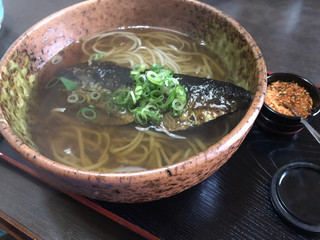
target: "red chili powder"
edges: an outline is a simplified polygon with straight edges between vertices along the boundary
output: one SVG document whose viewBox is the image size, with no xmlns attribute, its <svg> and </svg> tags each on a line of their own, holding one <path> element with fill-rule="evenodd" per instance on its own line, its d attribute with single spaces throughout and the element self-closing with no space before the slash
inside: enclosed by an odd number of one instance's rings
<svg viewBox="0 0 320 240">
<path fill-rule="evenodd" d="M 312 99 L 309 94 L 304 87 L 300 86 L 296 83 L 292 82 L 288 82 L 276 81 L 268 85 L 265 99 L 265 103 L 271 108 L 277 112 L 289 116 L 295 116 L 293 112 L 288 108 L 290 107 L 294 108 L 304 119 L 309 116 L 311 112 L 313 103 Z"/>
</svg>

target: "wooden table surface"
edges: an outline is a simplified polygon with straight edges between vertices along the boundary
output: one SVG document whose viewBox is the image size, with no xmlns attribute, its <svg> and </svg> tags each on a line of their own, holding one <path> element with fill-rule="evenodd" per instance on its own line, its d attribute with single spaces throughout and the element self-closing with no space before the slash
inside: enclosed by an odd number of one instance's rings
<svg viewBox="0 0 320 240">
<path fill-rule="evenodd" d="M 169 239 L 194 239 L 215 239 L 214 235 L 220 239 L 272 239 L 312 239 L 320 239 L 320 235 L 302 232 L 292 229 L 280 220 L 271 207 L 267 194 L 267 185 L 271 172 L 266 175 L 266 167 L 260 169 L 259 165 L 267 164 L 270 153 L 266 151 L 272 149 L 279 152 L 294 148 L 303 149 L 303 142 L 307 143 L 313 153 L 306 153 L 310 158 L 319 160 L 319 147 L 312 139 L 305 130 L 289 138 L 279 140 L 273 136 L 263 133 L 259 128 L 255 126 L 241 148 L 229 162 L 220 170 L 205 182 L 186 192 L 165 200 L 143 205 L 120 205 L 97 203 L 102 206 L 152 233 L 160 238 Z M 0 158 L 0 225 L 25 238 L 29 236 L 37 238 L 51 239 L 138 239 L 142 237 L 50 186 L 9 164 Z M 299 0 L 276 1 L 212 0 L 205 1 L 218 8 L 238 21 L 255 39 L 263 54 L 269 71 L 280 72 L 291 72 L 304 76 L 320 86 L 320 55 L 318 51 L 320 47 L 320 1 L 314 0 L 305 1 Z M 6 50 L 15 39 L 35 23 L 53 12 L 80 1 L 74 0 L 4 0 L 5 16 L 0 33 L 0 57 L 4 54 Z M 251 154 L 255 160 L 255 164 L 249 166 L 248 174 L 263 176 L 265 182 L 257 177 L 251 179 L 259 188 L 249 185 L 244 188 L 243 193 L 253 197 L 244 199 L 240 206 L 233 202 L 238 198 L 242 199 L 241 191 L 236 192 L 239 196 L 232 195 L 231 189 L 237 189 L 238 178 L 231 178 L 227 180 L 226 175 L 237 172 L 233 169 L 240 166 L 241 161 L 245 162 L 244 156 L 250 158 Z M 172 224 L 169 230 L 164 229 L 157 233 L 156 222 L 146 222 L 145 218 L 152 216 L 152 211 L 160 213 L 167 206 L 172 212 L 178 203 L 184 203 L 186 207 L 180 215 L 189 220 L 183 226 L 172 220 L 167 222 Z M 213 196 L 217 202 L 211 203 L 216 211 L 226 211 L 226 214 L 219 215 L 219 219 L 210 219 L 210 223 L 223 226 L 221 228 L 210 231 L 214 226 L 197 226 L 198 222 L 192 222 L 192 217 L 196 218 L 200 214 L 193 211 L 197 208 L 195 200 L 203 197 L 207 200 Z M 0 140 L 0 151 L 14 158 L 17 156 L 4 140 Z M 248 148 L 259 148 L 253 141 L 267 142 L 269 148 L 249 151 Z M 265 216 L 256 216 L 250 204 L 254 206 L 253 199 L 259 201 L 259 211 Z M 229 187 L 223 190 L 225 195 L 230 197 L 225 203 L 222 196 L 217 197 L 222 183 Z M 265 229 L 254 221 L 259 217 L 267 219 Z M 240 222 L 232 216 L 246 216 Z M 163 214 L 158 219 L 162 223 L 167 215 Z M 316 127 L 320 130 L 319 117 L 316 122 Z M 279 235 L 271 234 L 270 231 L 280 231 Z M 239 182 L 244 183 L 245 177 L 242 173 L 243 179 Z"/>
</svg>

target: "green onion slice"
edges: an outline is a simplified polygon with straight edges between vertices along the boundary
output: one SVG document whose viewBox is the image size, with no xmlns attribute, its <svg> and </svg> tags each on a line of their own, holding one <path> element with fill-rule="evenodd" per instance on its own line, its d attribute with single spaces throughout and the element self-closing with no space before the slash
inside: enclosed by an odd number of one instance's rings
<svg viewBox="0 0 320 240">
<path fill-rule="evenodd" d="M 85 95 L 84 95 L 81 93 L 77 93 L 78 97 L 79 98 L 77 103 L 82 103 L 86 101 L 86 99 Z"/>
<path fill-rule="evenodd" d="M 55 65 L 60 63 L 63 59 L 63 57 L 59 55 L 58 55 L 54 57 L 53 57 L 51 61 L 51 63 Z"/>
<path fill-rule="evenodd" d="M 76 94 L 72 94 L 68 96 L 67 101 L 69 103 L 78 103 L 79 99 L 78 95 Z"/>
<path fill-rule="evenodd" d="M 162 85 L 164 81 L 158 74 L 153 71 L 147 71 L 146 75 L 148 80 L 153 83 L 157 85 Z"/>
<path fill-rule="evenodd" d="M 48 82 L 45 86 L 46 89 L 50 89 L 54 87 L 59 83 L 60 83 L 60 79 L 55 77 L 50 80 Z"/>
<path fill-rule="evenodd" d="M 95 91 L 90 93 L 90 98 L 93 100 L 98 100 L 101 96 L 102 95 L 98 92 Z"/>
<path fill-rule="evenodd" d="M 121 105 L 127 104 L 129 100 L 130 96 L 130 91 L 125 89 L 119 89 L 115 92 L 114 92 L 113 96 L 113 100 L 116 104 Z"/>
<path fill-rule="evenodd" d="M 100 53 L 94 53 L 90 55 L 89 60 L 89 61 L 93 61 L 91 62 L 96 61 L 101 61 L 104 57 L 104 55 Z"/>
<path fill-rule="evenodd" d="M 169 107 L 172 103 L 175 98 L 175 91 L 171 91 L 168 97 L 169 98 L 167 98 L 165 103 L 159 106 L 159 108 L 164 110 L 165 109 L 169 108 Z"/>
<path fill-rule="evenodd" d="M 180 111 L 184 108 L 184 104 L 181 100 L 177 99 L 174 99 L 172 103 L 172 107 L 175 111 L 179 112 Z"/>
<path fill-rule="evenodd" d="M 96 111 L 95 111 L 93 106 L 90 106 L 82 108 L 77 112 L 77 117 L 79 120 L 86 121 L 91 121 L 97 118 L 97 114 Z"/>
<path fill-rule="evenodd" d="M 76 90 L 74 89 L 78 88 L 78 83 L 73 81 L 69 79 L 64 77 L 61 77 L 59 78 L 62 83 L 63 83 L 65 87 L 68 92 L 71 91 Z"/>
<path fill-rule="evenodd" d="M 184 110 L 186 103 L 186 91 L 179 83 L 178 79 L 173 76 L 173 71 L 168 69 L 164 66 L 156 64 L 147 69 L 145 64 L 133 65 L 130 75 L 134 82 L 134 86 L 132 90 L 124 90 L 126 89 L 117 90 L 113 95 L 113 102 L 121 107 L 125 107 L 134 117 L 135 121 L 139 124 L 144 126 L 150 123 L 157 124 L 161 122 L 164 113 L 169 112 L 176 117 L 181 115 Z"/>
<path fill-rule="evenodd" d="M 164 96 L 160 90 L 154 90 L 150 92 L 150 102 L 157 103 L 159 103 L 163 101 L 164 97 Z"/>
</svg>

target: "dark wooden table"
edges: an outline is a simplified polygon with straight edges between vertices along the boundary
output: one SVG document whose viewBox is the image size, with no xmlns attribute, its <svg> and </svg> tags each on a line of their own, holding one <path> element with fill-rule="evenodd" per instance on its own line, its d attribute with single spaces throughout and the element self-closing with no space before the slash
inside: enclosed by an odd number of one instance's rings
<svg viewBox="0 0 320 240">
<path fill-rule="evenodd" d="M 67 239 L 139 239 L 143 237 L 167 239 L 320 239 L 320 235 L 299 230 L 282 221 L 271 205 L 269 195 L 271 177 L 278 168 L 290 162 L 302 161 L 320 164 L 320 148 L 318 144 L 306 130 L 291 136 L 276 136 L 263 131 L 255 124 L 248 136 L 234 156 L 217 172 L 208 179 L 196 186 L 182 193 L 167 199 L 143 204 L 118 204 L 95 201 L 60 191 L 37 178 L 22 170 L 4 160 L 4 155 L 0 155 L 0 226 L 20 238 Z M 292 72 L 305 76 L 316 84 L 320 85 L 320 56 L 318 52 L 320 45 L 319 35 L 320 31 L 320 2 L 316 0 L 303 1 L 299 0 L 277 1 L 211 0 L 206 2 L 215 6 L 237 20 L 253 36 L 262 52 L 269 70 L 277 72 Z M 0 55 L 1 57 L 13 41 L 33 24 L 55 11 L 81 1 L 71 0 L 27 0 L 4 0 L 5 10 L 5 17 L 0 34 Z M 27 166 L 5 140 L 0 139 L 0 152 Z M 320 132 L 320 115 L 311 124 Z"/>
</svg>

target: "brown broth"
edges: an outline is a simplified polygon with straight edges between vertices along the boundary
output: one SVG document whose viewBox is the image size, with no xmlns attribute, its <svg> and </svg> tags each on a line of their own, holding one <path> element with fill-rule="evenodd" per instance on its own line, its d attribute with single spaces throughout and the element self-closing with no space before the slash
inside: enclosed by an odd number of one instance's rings
<svg viewBox="0 0 320 240">
<path fill-rule="evenodd" d="M 58 64 L 48 63 L 39 74 L 40 83 L 34 92 L 33 101 L 28 111 L 31 118 L 29 123 L 31 135 L 39 150 L 43 155 L 68 165 L 88 170 L 105 171 L 118 171 L 126 167 L 137 167 L 145 169 L 157 168 L 183 160 L 204 150 L 219 140 L 235 126 L 243 116 L 244 112 L 239 112 L 221 117 L 198 128 L 176 133 L 188 138 L 182 141 L 169 137 L 163 133 L 159 134 L 152 131 L 148 133 L 135 130 L 136 123 L 122 126 L 102 126 L 87 122 L 79 121 L 76 116 L 77 108 L 66 101 L 67 95 L 65 91 L 47 90 L 45 86 L 60 70 L 78 63 L 88 61 L 89 55 L 82 52 L 83 46 L 83 40 L 72 44 L 58 54 L 64 59 Z M 177 56 L 168 58 L 182 58 L 176 61 L 181 73 L 198 76 L 207 76 L 209 73 L 199 71 L 199 67 L 213 62 L 209 77 L 220 80 L 226 78 L 225 70 L 219 59 L 206 48 L 205 44 L 196 43 L 187 37 L 176 32 L 150 29 L 137 30 L 133 32 L 142 38 L 141 56 L 143 57 L 143 50 L 147 54 L 145 39 L 150 42 L 145 33 L 160 36 L 156 41 L 148 44 L 159 47 L 160 52 L 166 50 L 160 46 L 165 46 L 175 51 L 179 49 Z M 121 36 L 114 39 L 107 36 L 104 42 L 94 43 L 89 40 L 87 44 L 89 50 L 95 44 L 100 50 L 117 52 L 120 48 L 124 49 L 132 47 L 131 40 Z M 112 60 L 122 66 L 130 67 L 128 60 L 131 55 L 135 64 L 138 59 L 128 52 L 122 56 L 119 52 L 114 56 L 104 57 L 103 62 Z M 197 49 L 197 53 L 193 55 L 188 55 L 192 49 Z M 190 68 L 184 64 L 190 60 Z M 170 62 L 164 61 L 164 63 L 171 66 Z M 148 61 L 153 58 L 148 56 Z M 137 48 L 129 51 L 137 51 Z M 112 48 L 109 43 L 113 43 Z M 160 38 L 163 33 L 164 37 Z"/>
</svg>

